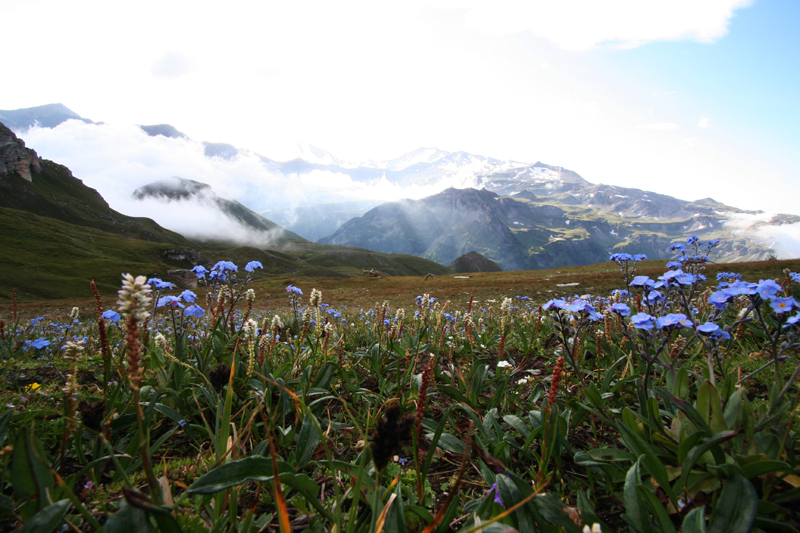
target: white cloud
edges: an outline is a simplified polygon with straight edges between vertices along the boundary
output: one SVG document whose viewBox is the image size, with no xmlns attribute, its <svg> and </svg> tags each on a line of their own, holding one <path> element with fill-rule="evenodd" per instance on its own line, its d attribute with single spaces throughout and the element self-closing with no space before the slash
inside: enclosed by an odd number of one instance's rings
<svg viewBox="0 0 800 533">
<path fill-rule="evenodd" d="M 190 73 L 194 68 L 193 62 L 186 56 L 180 53 L 172 51 L 167 51 L 151 66 L 151 72 L 155 77 L 165 79 L 175 79 Z"/>
<path fill-rule="evenodd" d="M 725 222 L 725 226 L 733 229 L 740 236 L 751 239 L 761 245 L 773 249 L 779 259 L 789 259 L 800 258 L 800 223 L 777 225 L 770 224 L 776 214 L 772 212 L 765 212 L 754 214 L 732 214 L 731 219 Z"/>
<path fill-rule="evenodd" d="M 641 124 L 636 126 L 636 129 L 644 129 L 660 131 L 663 130 L 670 130 L 679 129 L 680 127 L 678 124 L 666 122 L 661 122 L 657 123 Z"/>
<path fill-rule="evenodd" d="M 709 127 L 709 118 L 703 116 L 703 117 L 700 118 L 698 123 L 697 126 L 701 128 L 705 128 Z"/>
<path fill-rule="evenodd" d="M 495 36 L 501 36 L 526 31 L 548 40 L 567 50 L 577 51 L 586 50 L 603 43 L 610 43 L 623 48 L 636 47 L 651 41 L 686 40 L 711 43 L 725 35 L 735 10 L 749 5 L 751 0 L 653 0 L 645 2 L 638 0 L 561 0 L 557 2 L 540 2 L 513 0 L 493 0 L 475 3 L 466 16 L 467 27 Z"/>
</svg>

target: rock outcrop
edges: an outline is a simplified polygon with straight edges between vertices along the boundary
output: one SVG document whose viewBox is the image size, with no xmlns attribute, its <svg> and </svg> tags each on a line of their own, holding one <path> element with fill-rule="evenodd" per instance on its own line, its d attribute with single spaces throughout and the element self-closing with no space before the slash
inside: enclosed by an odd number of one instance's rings
<svg viewBox="0 0 800 533">
<path fill-rule="evenodd" d="M 502 268 L 493 261 L 487 258 L 475 251 L 470 251 L 455 259 L 448 267 L 454 273 L 467 273 L 490 272 L 501 272 Z"/>
<path fill-rule="evenodd" d="M 32 173 L 38 173 L 41 168 L 41 160 L 34 150 L 26 148 L 24 141 L 16 137 L 14 133 L 4 125 L 0 123 L 0 177 L 13 173 L 17 173 L 24 179 L 31 183 L 32 179 Z"/>
</svg>

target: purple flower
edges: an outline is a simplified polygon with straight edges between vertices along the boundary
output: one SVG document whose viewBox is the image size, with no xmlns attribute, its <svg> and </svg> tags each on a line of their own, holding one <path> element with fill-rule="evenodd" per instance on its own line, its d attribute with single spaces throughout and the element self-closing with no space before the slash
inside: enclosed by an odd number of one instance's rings
<svg viewBox="0 0 800 533">
<path fill-rule="evenodd" d="M 635 329 L 642 329 L 649 330 L 653 328 L 655 320 L 651 315 L 644 313 L 639 313 L 632 316 L 630 320 L 633 325 Z"/>
<path fill-rule="evenodd" d="M 489 492 L 494 491 L 494 502 L 495 502 L 504 507 L 504 505 L 499 495 L 499 490 L 496 483 L 495 483 L 490 487 Z"/>
<path fill-rule="evenodd" d="M 256 268 L 263 269 L 263 264 L 259 261 L 251 261 L 245 266 L 245 270 L 248 272 L 253 272 Z"/>
</svg>

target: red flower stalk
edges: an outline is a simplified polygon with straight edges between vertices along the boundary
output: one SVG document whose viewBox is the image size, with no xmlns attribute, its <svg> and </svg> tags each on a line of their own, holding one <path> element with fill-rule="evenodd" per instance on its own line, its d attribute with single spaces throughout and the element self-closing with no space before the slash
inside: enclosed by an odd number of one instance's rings
<svg viewBox="0 0 800 533">
<path fill-rule="evenodd" d="M 101 350 L 104 362 L 108 361 L 111 356 L 110 346 L 108 342 L 106 329 L 103 316 L 102 301 L 94 280 L 90 280 L 90 287 L 96 299 L 96 306 L 98 317 L 98 331 L 100 340 Z"/>
<path fill-rule="evenodd" d="M 552 374 L 551 386 L 548 395 L 548 400 L 547 411 L 551 411 L 551 407 L 555 402 L 558 389 L 559 388 L 565 363 L 565 358 L 561 355 L 557 361 Z"/>
</svg>

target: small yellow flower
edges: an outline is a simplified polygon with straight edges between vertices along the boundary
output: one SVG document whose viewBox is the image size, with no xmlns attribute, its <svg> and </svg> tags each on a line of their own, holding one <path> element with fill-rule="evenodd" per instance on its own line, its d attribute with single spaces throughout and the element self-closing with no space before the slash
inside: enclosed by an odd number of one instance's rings
<svg viewBox="0 0 800 533">
<path fill-rule="evenodd" d="M 41 388 L 41 384 L 35 382 L 25 387 L 27 392 L 34 392 Z"/>
</svg>

